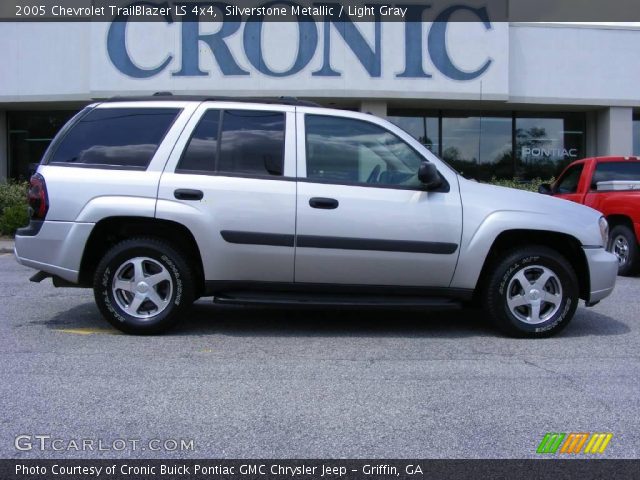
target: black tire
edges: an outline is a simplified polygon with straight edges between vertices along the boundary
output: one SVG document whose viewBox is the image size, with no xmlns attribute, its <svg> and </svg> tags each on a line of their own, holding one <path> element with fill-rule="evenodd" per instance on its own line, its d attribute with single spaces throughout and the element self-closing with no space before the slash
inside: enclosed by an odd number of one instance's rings
<svg viewBox="0 0 640 480">
<path fill-rule="evenodd" d="M 194 301 L 194 289 L 192 269 L 184 256 L 180 254 L 169 244 L 159 239 L 142 237 L 125 240 L 115 245 L 104 255 L 95 272 L 94 281 L 94 292 L 95 300 L 102 314 L 109 323 L 123 332 L 140 335 L 161 333 L 173 326 L 188 309 Z M 126 288 L 114 290 L 116 273 L 119 281 L 129 282 Z M 134 280 L 135 272 L 142 272 L 141 281 Z M 154 285 L 150 283 L 159 278 L 164 278 Z M 152 275 L 158 275 L 147 283 L 144 279 L 151 279 Z M 140 303 L 140 297 L 145 299 Z"/>
<path fill-rule="evenodd" d="M 509 252 L 494 264 L 486 285 L 484 299 L 485 307 L 497 327 L 508 335 L 518 337 L 540 338 L 552 336 L 565 328 L 573 317 L 577 308 L 579 299 L 579 288 L 575 271 L 564 257 L 554 250 L 543 246 L 530 246 L 517 248 Z M 514 306 L 518 301 L 531 302 L 527 305 L 510 307 L 509 300 Z M 541 274 L 553 273 L 549 280 L 544 281 Z M 544 282 L 542 294 L 536 281 Z M 531 282 L 522 289 L 522 281 Z M 537 316 L 533 306 L 536 302 L 538 306 Z M 525 295 L 525 288 L 532 289 Z"/>
<path fill-rule="evenodd" d="M 640 249 L 635 235 L 632 229 L 625 225 L 617 225 L 611 229 L 609 237 L 609 246 L 608 250 L 617 255 L 619 260 L 618 275 L 625 276 L 630 276 L 634 275 L 638 272 L 640 265 Z M 619 250 L 626 248 L 626 256 Z"/>
</svg>

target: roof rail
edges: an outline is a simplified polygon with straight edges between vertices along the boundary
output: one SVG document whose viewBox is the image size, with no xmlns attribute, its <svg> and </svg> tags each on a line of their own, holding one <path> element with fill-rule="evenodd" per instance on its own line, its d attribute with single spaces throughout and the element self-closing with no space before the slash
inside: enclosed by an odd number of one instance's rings
<svg viewBox="0 0 640 480">
<path fill-rule="evenodd" d="M 320 104 L 306 100 L 301 100 L 294 97 L 287 96 L 275 97 L 241 97 L 219 96 L 178 95 L 174 95 L 170 92 L 157 92 L 152 95 L 144 96 L 115 96 L 105 100 L 104 102 L 137 101 L 164 101 L 168 100 L 185 101 L 220 101 L 250 103 L 273 104 L 299 106 L 322 107 Z"/>
</svg>

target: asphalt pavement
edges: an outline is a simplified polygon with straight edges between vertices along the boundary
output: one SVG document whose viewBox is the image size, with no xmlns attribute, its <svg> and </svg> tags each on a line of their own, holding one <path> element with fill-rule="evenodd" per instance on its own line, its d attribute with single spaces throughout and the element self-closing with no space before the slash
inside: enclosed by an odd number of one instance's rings
<svg viewBox="0 0 640 480">
<path fill-rule="evenodd" d="M 591 309 L 580 307 L 572 323 L 560 336 L 542 340 L 519 340 L 503 337 L 477 311 L 435 312 L 308 310 L 288 310 L 214 306 L 210 300 L 200 300 L 176 330 L 163 336 L 139 337 L 118 334 L 101 318 L 90 290 L 53 288 L 49 279 L 37 285 L 27 281 L 34 271 L 16 264 L 11 254 L 1 254 L 0 265 L 0 458 L 531 458 L 546 432 L 613 432 L 613 437 L 602 458 L 640 458 L 640 278 L 620 278 L 613 296 Z M 93 450 L 77 444 L 92 440 Z M 181 440 L 187 448 L 173 448 Z"/>
</svg>

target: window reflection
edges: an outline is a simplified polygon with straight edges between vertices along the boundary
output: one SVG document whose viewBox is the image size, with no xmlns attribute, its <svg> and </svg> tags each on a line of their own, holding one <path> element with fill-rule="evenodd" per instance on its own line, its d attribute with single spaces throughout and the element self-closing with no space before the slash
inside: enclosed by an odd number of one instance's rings
<svg viewBox="0 0 640 480">
<path fill-rule="evenodd" d="M 220 110 L 209 110 L 203 115 L 192 136 L 178 167 L 180 171 L 197 173 L 216 172 L 258 175 L 283 175 L 285 115 L 280 112 L 242 110 L 225 110 L 222 114 L 222 128 L 220 128 Z"/>
<path fill-rule="evenodd" d="M 411 135 L 435 154 L 439 155 L 440 149 L 440 144 L 439 119 L 437 113 L 424 116 L 412 116 L 410 113 L 405 115 L 394 115 L 387 117 L 388 120 L 404 130 Z"/>
<path fill-rule="evenodd" d="M 371 123 L 353 119 L 311 115 L 305 115 L 305 122 L 307 157 L 307 177 L 318 181 L 375 185 L 420 186 L 417 174 L 422 158 L 404 142 L 388 131 Z"/>
<path fill-rule="evenodd" d="M 185 170 L 205 172 L 214 170 L 217 151 L 218 136 L 219 130 L 220 110 L 207 110 L 193 132 L 192 136 L 179 164 L 178 169 Z"/>
<path fill-rule="evenodd" d="M 513 176 L 512 145 L 512 117 L 490 116 L 458 116 L 451 114 L 444 117 L 442 123 L 442 157 L 466 177 L 482 180 L 488 180 L 495 176 L 499 178 L 505 178 Z"/>
<path fill-rule="evenodd" d="M 633 155 L 640 156 L 640 115 L 635 115 L 633 121 Z"/>
<path fill-rule="evenodd" d="M 515 144 L 516 156 L 516 176 L 527 179 L 557 177 L 568 164 L 580 158 L 584 158 L 585 128 L 584 114 L 565 114 L 555 116 L 548 115 L 530 116 L 521 115 L 516 118 Z"/>
<path fill-rule="evenodd" d="M 222 172 L 256 174 L 282 175 L 284 158 L 284 114 L 275 112 L 269 112 L 238 110 L 225 110 L 223 116 L 221 139 L 221 148 L 217 171 Z"/>
<path fill-rule="evenodd" d="M 30 165 L 39 163 L 53 138 L 66 122 L 67 122 L 77 111 L 26 111 L 8 112 L 7 116 L 8 122 L 8 135 L 9 177 L 19 179 L 27 179 L 30 174 Z"/>
<path fill-rule="evenodd" d="M 64 137 L 57 147 L 50 161 L 52 163 L 64 163 L 125 166 L 130 167 L 147 167 L 157 148 L 179 111 L 178 109 L 162 108 L 97 108 L 84 115 Z"/>
</svg>

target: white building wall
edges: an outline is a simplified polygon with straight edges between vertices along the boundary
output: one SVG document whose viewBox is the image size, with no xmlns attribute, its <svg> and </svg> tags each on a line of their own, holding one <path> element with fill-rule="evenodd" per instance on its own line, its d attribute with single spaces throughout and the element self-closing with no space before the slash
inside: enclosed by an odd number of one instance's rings
<svg viewBox="0 0 640 480">
<path fill-rule="evenodd" d="M 92 54 L 92 46 L 89 41 L 91 23 L 11 23 L 3 22 L 0 27 L 0 63 L 2 70 L 0 77 L 0 102 L 18 102 L 80 100 L 87 100 L 91 98 L 89 88 L 89 59 Z"/>
<path fill-rule="evenodd" d="M 510 102 L 570 105 L 640 106 L 640 91 L 636 79 L 640 78 L 640 29 L 581 26 L 536 26 L 512 24 L 510 28 L 510 53 L 509 84 Z"/>
<path fill-rule="evenodd" d="M 387 117 L 387 102 L 378 100 L 366 100 L 361 102 L 360 109 L 361 112 L 369 113 L 375 115 L 379 117 Z"/>
<path fill-rule="evenodd" d="M 128 53 L 135 62 L 148 68 L 159 65 L 170 54 L 172 59 L 167 68 L 150 78 L 131 78 L 116 69 L 106 51 L 108 23 L 3 23 L 0 29 L 0 63 L 3 67 L 0 77 L 0 102 L 88 100 L 93 97 L 169 90 L 182 93 L 286 95 L 344 98 L 405 98 L 451 100 L 490 100 L 517 103 L 608 106 L 640 106 L 640 93 L 636 79 L 640 77 L 640 29 L 495 23 L 489 31 L 477 23 L 451 23 L 447 31 L 447 51 L 461 70 L 473 71 L 489 58 L 493 63 L 480 78 L 467 81 L 449 79 L 434 67 L 426 48 L 430 24 L 423 24 L 423 68 L 432 78 L 398 78 L 404 67 L 404 25 L 394 22 L 381 24 L 382 75 L 376 79 L 370 76 L 333 27 L 330 31 L 332 67 L 342 74 L 337 77 L 319 77 L 312 74 L 321 67 L 324 36 L 322 25 L 317 25 L 318 41 L 313 60 L 300 72 L 291 76 L 269 77 L 259 72 L 250 65 L 242 48 L 242 31 L 228 38 L 229 48 L 240 67 L 251 73 L 244 76 L 223 76 L 206 44 L 200 43 L 200 67 L 207 75 L 183 77 L 173 75 L 180 67 L 180 24 L 149 23 L 128 25 L 126 37 Z M 264 58 L 273 70 L 283 71 L 290 67 L 296 53 L 296 30 L 295 25 L 265 24 L 263 35 Z M 357 26 L 369 44 L 374 45 L 373 25 L 364 23 Z"/>
<path fill-rule="evenodd" d="M 633 109 L 626 107 L 605 108 L 597 113 L 597 156 L 613 155 L 630 156 L 633 152 L 633 135 L 632 131 L 633 125 Z"/>
</svg>

